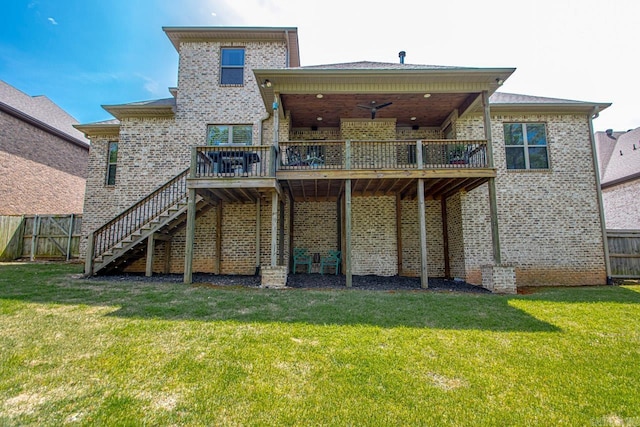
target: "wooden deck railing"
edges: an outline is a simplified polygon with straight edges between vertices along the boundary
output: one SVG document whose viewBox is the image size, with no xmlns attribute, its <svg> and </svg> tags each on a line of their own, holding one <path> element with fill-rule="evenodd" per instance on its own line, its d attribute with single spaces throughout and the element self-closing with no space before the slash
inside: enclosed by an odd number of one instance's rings
<svg viewBox="0 0 640 427">
<path fill-rule="evenodd" d="M 192 161 L 191 178 L 206 178 L 217 177 L 221 178 L 242 177 L 275 177 L 276 149 L 272 146 L 251 146 L 234 144 L 222 146 L 202 146 L 194 147 L 192 154 Z"/>
<path fill-rule="evenodd" d="M 485 140 L 429 140 L 407 141 L 353 141 L 292 141 L 280 143 L 281 155 L 281 161 L 278 170 L 318 169 L 350 169 L 355 170 L 378 169 L 414 169 L 467 168 L 488 168 L 486 152 L 487 145 Z M 422 163 L 418 157 L 417 152 L 422 151 Z"/>
<path fill-rule="evenodd" d="M 96 258 L 157 217 L 171 207 L 182 201 L 186 201 L 187 196 L 186 181 L 189 171 L 187 169 L 151 193 L 95 231 L 92 236 L 93 250 L 90 249 L 86 252 Z"/>
<path fill-rule="evenodd" d="M 362 141 L 350 140 L 330 141 L 321 141 L 288 141 L 279 143 L 279 152 L 274 146 L 254 146 L 240 145 L 218 146 L 202 146 L 194 147 L 192 154 L 191 178 L 275 177 L 276 170 L 304 170 L 315 169 L 338 170 L 395 169 L 487 168 L 487 143 L 483 140 L 378 140 Z M 422 157 L 417 156 L 421 151 Z"/>
</svg>

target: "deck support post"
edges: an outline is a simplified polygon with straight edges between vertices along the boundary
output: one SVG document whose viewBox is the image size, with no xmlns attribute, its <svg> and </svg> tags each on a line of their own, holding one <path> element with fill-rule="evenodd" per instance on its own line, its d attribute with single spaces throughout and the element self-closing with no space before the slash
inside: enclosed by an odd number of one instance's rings
<svg viewBox="0 0 640 427">
<path fill-rule="evenodd" d="M 352 247 L 351 243 L 352 237 L 352 196 L 351 179 L 347 179 L 345 185 L 345 258 L 345 265 L 346 287 L 352 287 Z"/>
<path fill-rule="evenodd" d="M 256 247 L 255 270 L 255 274 L 258 274 L 260 267 L 261 260 L 260 256 L 261 248 L 261 199 L 259 196 L 256 201 Z"/>
<path fill-rule="evenodd" d="M 397 261 L 398 275 L 401 276 L 403 275 L 403 260 L 402 237 L 402 202 L 400 193 L 396 193 L 396 230 L 397 252 Z"/>
<path fill-rule="evenodd" d="M 449 254 L 449 244 L 448 223 L 447 202 L 447 198 L 444 196 L 442 196 L 441 201 L 441 219 L 442 223 L 443 243 L 444 269 L 445 278 L 451 278 L 451 274 Z"/>
<path fill-rule="evenodd" d="M 420 248 L 421 272 L 421 288 L 428 288 L 427 246 L 426 231 L 426 212 L 424 192 L 424 179 L 418 179 L 417 188 L 418 204 L 419 226 Z"/>
<path fill-rule="evenodd" d="M 184 284 L 192 284 L 193 257 L 195 234 L 196 204 L 196 191 L 193 187 L 188 190 L 187 218 L 186 229 L 185 255 L 184 272 Z"/>
<path fill-rule="evenodd" d="M 153 273 L 153 267 L 155 247 L 155 237 L 153 232 L 148 236 L 147 241 L 146 262 L 145 277 L 151 277 Z"/>
<path fill-rule="evenodd" d="M 493 260 L 495 265 L 499 265 L 502 263 L 501 254 L 499 234 L 497 200 L 495 178 L 491 177 L 488 181 L 489 204 L 493 254 Z M 494 168 L 493 148 L 492 143 L 491 121 L 488 91 L 484 90 L 482 94 L 483 113 L 485 138 L 487 142 L 487 159 L 488 167 Z"/>
<path fill-rule="evenodd" d="M 90 232 L 88 236 L 85 258 L 85 268 L 84 270 L 85 276 L 93 276 L 93 260 L 95 251 L 94 238 L 94 233 Z"/>
<path fill-rule="evenodd" d="M 216 253 L 215 270 L 216 274 L 221 274 L 222 245 L 222 241 L 223 211 L 223 204 L 222 200 L 219 200 L 216 206 Z"/>
<path fill-rule="evenodd" d="M 279 203 L 278 198 L 278 194 L 275 190 L 272 194 L 272 200 L 271 231 L 271 267 L 277 267 L 278 232 L 278 207 Z"/>
</svg>

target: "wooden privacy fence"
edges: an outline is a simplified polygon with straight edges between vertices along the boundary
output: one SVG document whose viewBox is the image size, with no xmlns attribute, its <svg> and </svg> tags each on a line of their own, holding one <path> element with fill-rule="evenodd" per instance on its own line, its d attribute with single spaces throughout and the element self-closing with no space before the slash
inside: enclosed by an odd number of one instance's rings
<svg viewBox="0 0 640 427">
<path fill-rule="evenodd" d="M 58 259 L 69 260 L 73 258 L 79 258 L 79 246 L 81 235 L 82 215 L 71 214 L 69 215 L 36 215 L 14 216 L 0 216 L 0 261 L 8 261 L 20 258 L 39 259 Z"/>
<path fill-rule="evenodd" d="M 640 279 L 640 230 L 607 230 L 607 241 L 609 252 L 609 260 L 611 268 L 611 277 L 621 279 L 625 278 L 632 279 Z"/>
</svg>

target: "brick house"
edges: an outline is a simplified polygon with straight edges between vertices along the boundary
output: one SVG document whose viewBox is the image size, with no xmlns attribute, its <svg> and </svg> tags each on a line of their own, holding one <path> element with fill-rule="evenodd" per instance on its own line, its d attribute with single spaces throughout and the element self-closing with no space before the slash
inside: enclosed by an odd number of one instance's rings
<svg viewBox="0 0 640 427">
<path fill-rule="evenodd" d="M 193 272 L 252 275 L 260 271 L 264 285 L 283 285 L 291 269 L 292 248 L 304 248 L 323 257 L 331 250 L 342 250 L 341 270 L 349 287 L 353 275 L 418 276 L 426 288 L 429 277 L 456 277 L 498 292 L 515 292 L 517 286 L 551 284 L 576 285 L 605 284 L 607 275 L 591 119 L 610 104 L 562 100 L 495 92 L 515 69 L 443 67 L 405 64 L 403 51 L 399 63 L 360 62 L 301 68 L 296 28 L 163 28 L 179 54 L 178 84 L 168 99 L 104 106 L 117 120 L 78 126 L 91 140 L 84 222 L 87 275 L 114 270 L 183 273 L 185 282 L 190 284 Z"/>
<path fill-rule="evenodd" d="M 640 194 L 640 127 L 624 132 L 615 132 L 611 130 L 595 133 L 596 144 L 600 170 L 600 175 L 606 225 L 608 229 L 631 229 L 636 230 L 640 229 L 640 213 L 636 207 L 637 199 Z"/>
<path fill-rule="evenodd" d="M 83 134 L 72 126 L 78 122 L 45 96 L 30 96 L 0 80 L 0 177 L 0 194 L 2 202 L 0 206 L 0 215 L 61 214 L 82 213 L 89 152 L 89 145 Z"/>
</svg>

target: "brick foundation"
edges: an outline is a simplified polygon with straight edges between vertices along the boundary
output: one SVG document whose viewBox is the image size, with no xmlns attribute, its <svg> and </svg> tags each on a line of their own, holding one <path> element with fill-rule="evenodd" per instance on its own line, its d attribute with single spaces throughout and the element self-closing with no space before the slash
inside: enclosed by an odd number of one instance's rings
<svg viewBox="0 0 640 427">
<path fill-rule="evenodd" d="M 515 268 L 511 265 L 501 264 L 503 265 L 486 265 L 482 266 L 482 287 L 487 289 L 494 293 L 509 294 L 517 294 L 515 271 Z"/>
<path fill-rule="evenodd" d="M 286 286 L 287 278 L 287 273 L 288 269 L 287 266 L 283 266 L 267 267 L 265 266 L 261 268 L 261 287 L 266 288 L 283 288 Z"/>
</svg>

